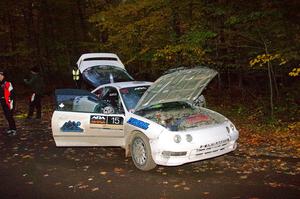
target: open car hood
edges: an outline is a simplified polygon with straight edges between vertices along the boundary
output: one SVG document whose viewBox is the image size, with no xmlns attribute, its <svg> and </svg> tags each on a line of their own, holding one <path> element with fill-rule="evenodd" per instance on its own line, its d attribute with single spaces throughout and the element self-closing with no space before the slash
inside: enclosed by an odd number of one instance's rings
<svg viewBox="0 0 300 199">
<path fill-rule="evenodd" d="M 165 75 L 156 80 L 144 94 L 139 101 L 134 111 L 138 111 L 157 104 L 182 101 L 186 102 L 191 103 L 199 97 L 204 89 L 211 80 L 218 74 L 215 70 L 208 68 L 195 68 L 191 69 L 186 69 L 178 71 L 173 72 Z"/>
</svg>

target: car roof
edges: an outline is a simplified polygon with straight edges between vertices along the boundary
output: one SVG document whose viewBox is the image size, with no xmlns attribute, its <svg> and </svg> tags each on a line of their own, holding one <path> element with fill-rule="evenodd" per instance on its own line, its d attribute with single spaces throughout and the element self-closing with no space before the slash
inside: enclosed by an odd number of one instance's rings
<svg viewBox="0 0 300 199">
<path fill-rule="evenodd" d="M 149 86 L 154 82 L 140 81 L 130 81 L 126 82 L 120 82 L 105 84 L 98 87 L 91 92 L 93 92 L 97 90 L 101 87 L 111 86 L 116 87 L 119 89 L 131 87 L 142 86 Z"/>
</svg>

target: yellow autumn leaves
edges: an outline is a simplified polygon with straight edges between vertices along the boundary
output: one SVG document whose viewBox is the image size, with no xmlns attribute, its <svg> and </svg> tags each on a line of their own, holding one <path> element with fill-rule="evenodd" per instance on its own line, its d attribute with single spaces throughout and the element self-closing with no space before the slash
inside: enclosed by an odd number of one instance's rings
<svg viewBox="0 0 300 199">
<path fill-rule="evenodd" d="M 259 65 L 260 67 L 267 63 L 274 61 L 279 61 L 279 65 L 283 65 L 287 63 L 287 60 L 280 55 L 279 53 L 274 53 L 276 54 L 265 54 L 257 55 L 255 58 L 251 59 L 249 63 L 251 67 L 255 67 L 255 66 Z M 300 76 L 300 67 L 295 67 L 297 68 L 293 68 L 293 69 L 288 75 L 292 77 Z"/>
<path fill-rule="evenodd" d="M 289 74 L 289 76 L 296 77 L 296 76 L 300 76 L 300 67 L 296 68 L 294 68 Z"/>
<path fill-rule="evenodd" d="M 201 48 L 197 47 L 193 47 L 185 44 L 179 44 L 179 45 L 172 46 L 174 45 L 168 45 L 162 49 L 159 50 L 155 53 L 154 58 L 155 60 L 162 59 L 170 60 L 177 56 L 180 54 L 185 57 L 187 56 L 191 56 L 192 55 L 198 58 L 202 58 L 205 54 L 205 51 Z"/>
<path fill-rule="evenodd" d="M 274 60 L 276 60 L 280 61 L 279 65 L 287 64 L 285 63 L 287 62 L 280 54 L 276 53 L 277 54 L 262 54 L 257 56 L 249 62 L 250 66 L 253 67 L 258 64 L 260 65 L 258 66 L 263 66 L 265 64 Z"/>
<path fill-rule="evenodd" d="M 168 45 L 161 49 L 158 49 L 154 55 L 154 61 L 164 60 L 165 61 L 174 61 L 180 57 L 181 57 L 181 61 L 185 64 L 190 65 L 187 63 L 197 63 L 195 64 L 203 63 L 207 63 L 210 61 L 206 55 L 205 51 L 200 47 L 192 46 L 185 44 L 179 44 L 177 45 Z"/>
</svg>

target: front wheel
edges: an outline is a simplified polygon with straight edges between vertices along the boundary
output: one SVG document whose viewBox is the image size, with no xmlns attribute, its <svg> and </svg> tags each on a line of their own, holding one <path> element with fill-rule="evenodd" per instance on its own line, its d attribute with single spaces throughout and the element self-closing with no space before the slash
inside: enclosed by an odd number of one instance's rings
<svg viewBox="0 0 300 199">
<path fill-rule="evenodd" d="M 131 151 L 132 159 L 134 163 L 137 168 L 144 171 L 148 171 L 156 167 L 156 165 L 153 159 L 152 158 L 150 145 L 147 137 L 144 135 L 140 133 L 136 133 L 133 138 L 131 144 Z"/>
</svg>

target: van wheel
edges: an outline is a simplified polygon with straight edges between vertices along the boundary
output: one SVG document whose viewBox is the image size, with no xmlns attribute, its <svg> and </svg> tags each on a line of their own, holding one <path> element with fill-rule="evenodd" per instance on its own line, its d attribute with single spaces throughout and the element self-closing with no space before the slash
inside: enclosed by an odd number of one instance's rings
<svg viewBox="0 0 300 199">
<path fill-rule="evenodd" d="M 131 144 L 131 151 L 132 159 L 134 163 L 137 168 L 144 171 L 148 171 L 155 168 L 156 166 L 151 154 L 151 150 L 149 142 L 147 137 L 141 133 L 136 133 L 133 138 Z"/>
</svg>

